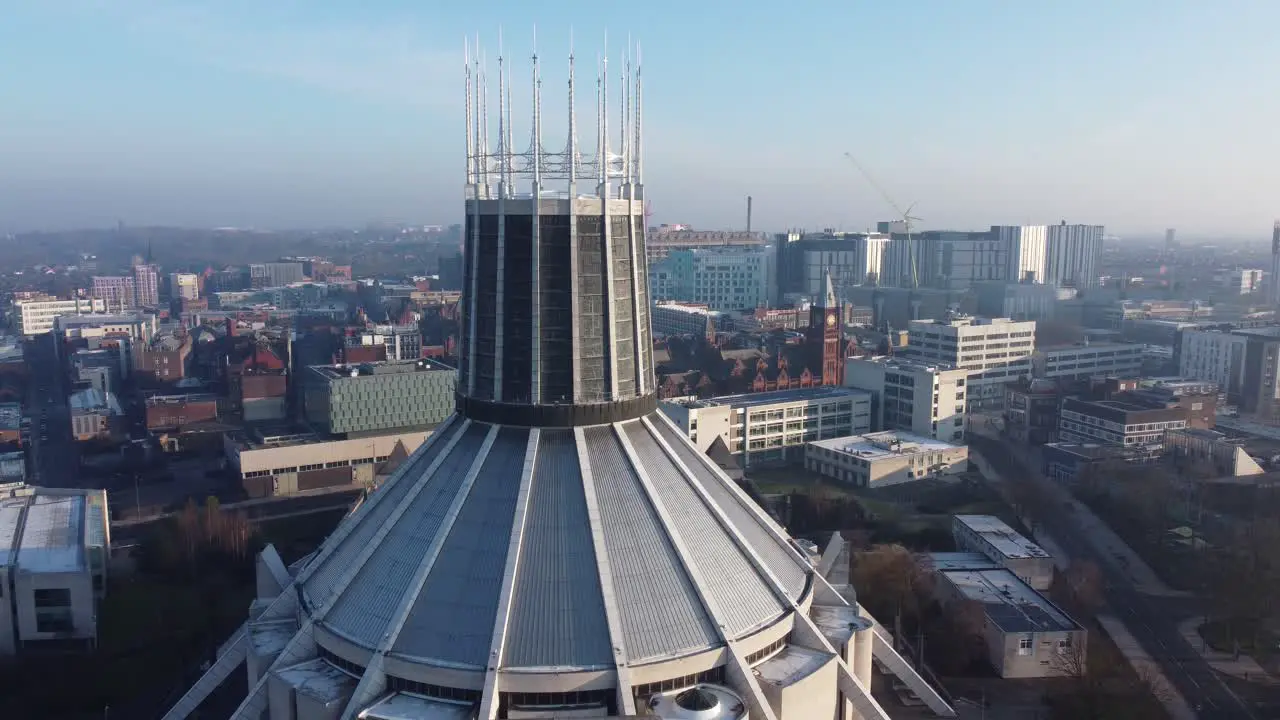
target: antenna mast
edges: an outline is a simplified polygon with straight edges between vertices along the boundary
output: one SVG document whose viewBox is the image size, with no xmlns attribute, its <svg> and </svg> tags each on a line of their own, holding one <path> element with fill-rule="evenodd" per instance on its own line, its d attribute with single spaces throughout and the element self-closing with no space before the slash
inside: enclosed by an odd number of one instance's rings
<svg viewBox="0 0 1280 720">
<path fill-rule="evenodd" d="M 498 33 L 499 53 L 497 60 L 499 105 L 498 112 L 498 148 L 497 146 L 498 192 L 500 197 L 507 197 L 507 163 L 509 149 L 506 140 L 506 116 L 507 112 L 503 49 L 501 28 Z"/>
<path fill-rule="evenodd" d="M 536 25 L 534 31 L 534 46 L 532 58 L 533 108 L 533 120 L 531 146 L 532 161 L 531 165 L 533 176 L 534 192 L 538 192 L 541 186 L 542 164 L 541 141 L 541 86 L 539 62 L 536 46 Z M 570 103 L 572 103 L 572 92 L 570 91 Z M 572 109 L 570 122 L 572 124 Z"/>
<path fill-rule="evenodd" d="M 465 85 L 465 111 L 466 147 L 466 182 L 468 186 L 474 183 L 474 155 L 475 151 L 473 134 L 472 89 L 472 76 L 470 54 L 470 46 L 468 38 L 464 35 L 464 63 Z"/>
<path fill-rule="evenodd" d="M 643 185 L 643 157 L 642 134 L 642 90 L 641 73 L 642 61 L 640 45 L 637 41 L 636 48 L 635 99 L 634 130 L 634 146 L 635 180 L 637 184 Z"/>
</svg>

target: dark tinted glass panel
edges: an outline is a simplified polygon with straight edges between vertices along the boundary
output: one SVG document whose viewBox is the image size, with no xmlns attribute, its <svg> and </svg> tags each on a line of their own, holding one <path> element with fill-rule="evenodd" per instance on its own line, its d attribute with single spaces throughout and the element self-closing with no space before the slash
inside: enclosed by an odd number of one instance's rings
<svg viewBox="0 0 1280 720">
<path fill-rule="evenodd" d="M 579 371 L 577 399 L 582 402 L 599 402 L 607 400 L 610 384 L 606 359 L 605 303 L 607 299 L 604 284 L 604 255 L 602 218 L 596 216 L 577 216 L 578 253 L 578 277 Z"/>
<path fill-rule="evenodd" d="M 506 402 L 535 402 L 532 396 L 532 294 L 533 290 L 532 215 L 509 215 L 505 217 L 502 373 L 502 399 Z"/>
<path fill-rule="evenodd" d="M 540 314 L 539 339 L 541 396 L 544 403 L 573 402 L 573 347 L 572 270 L 570 236 L 570 217 L 566 215 L 540 216 L 539 259 L 540 284 L 539 288 Z"/>
<path fill-rule="evenodd" d="M 497 299 L 498 284 L 497 271 L 497 258 L 499 219 L 497 215 L 481 215 L 479 226 L 479 241 L 476 247 L 476 296 L 473 306 L 475 310 L 475 354 L 474 359 L 475 389 L 474 396 L 483 399 L 494 399 Z"/>
</svg>

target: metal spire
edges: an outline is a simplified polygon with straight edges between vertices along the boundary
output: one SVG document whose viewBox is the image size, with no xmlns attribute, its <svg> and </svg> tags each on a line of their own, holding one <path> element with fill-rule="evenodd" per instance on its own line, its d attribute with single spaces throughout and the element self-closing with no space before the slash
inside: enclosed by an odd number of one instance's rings
<svg viewBox="0 0 1280 720">
<path fill-rule="evenodd" d="M 506 82 L 506 128 L 505 145 L 507 149 L 506 178 L 509 198 L 514 193 L 515 165 L 515 157 L 513 137 L 513 124 L 512 119 L 513 103 L 511 97 L 512 86 L 511 71 L 509 65 L 506 71 L 507 75 Z"/>
<path fill-rule="evenodd" d="M 481 184 L 485 186 L 485 196 L 488 197 L 490 184 L 489 175 L 491 158 L 488 132 L 489 128 L 489 118 L 487 112 L 487 63 L 483 51 L 481 51 L 480 70 L 481 94 L 481 118 L 480 153 L 481 158 L 480 177 Z"/>
<path fill-rule="evenodd" d="M 634 130 L 635 134 L 634 143 L 634 157 L 636 169 L 635 174 L 635 182 L 642 185 L 643 181 L 642 110 L 642 84 L 641 77 L 642 59 L 640 45 L 637 41 L 636 50 L 635 101 Z"/>
<path fill-rule="evenodd" d="M 533 109 L 533 120 L 531 146 L 533 181 L 535 192 L 541 187 L 542 156 L 541 147 L 541 85 L 539 61 L 537 51 L 536 24 L 534 30 L 534 41 L 532 59 Z"/>
<path fill-rule="evenodd" d="M 620 120 L 619 127 L 622 161 L 623 183 L 630 184 L 632 179 L 631 166 L 631 134 L 632 130 L 630 118 L 631 114 L 631 74 L 632 70 L 631 57 L 630 37 L 628 34 L 627 52 L 620 90 Z"/>
<path fill-rule="evenodd" d="M 602 187 L 602 193 L 609 180 L 610 158 L 608 115 L 608 68 L 607 35 L 606 31 L 605 50 L 600 78 L 601 86 L 600 96 L 601 100 L 600 127 L 601 145 L 601 168 L 600 172 Z"/>
<path fill-rule="evenodd" d="M 480 47 L 478 34 L 474 47 L 476 53 L 472 60 L 473 65 L 472 74 L 473 87 L 472 98 L 473 105 L 471 114 L 472 120 L 472 182 L 478 186 L 482 182 L 481 171 L 484 161 L 481 155 L 480 143 L 481 131 L 481 115 L 480 108 L 481 102 L 479 54 Z"/>
<path fill-rule="evenodd" d="M 574 61 L 573 34 L 571 28 L 570 35 L 570 46 L 568 84 L 568 129 L 567 164 L 568 178 L 571 184 L 576 181 L 579 155 L 576 122 L 576 117 L 574 87 Z"/>
<path fill-rule="evenodd" d="M 470 46 L 468 38 L 464 35 L 465 102 L 466 155 L 466 181 L 469 186 L 474 183 L 474 156 L 475 152 L 473 130 L 472 95 L 472 78 L 470 54 Z"/>
<path fill-rule="evenodd" d="M 506 116 L 507 112 L 503 49 L 501 28 L 499 28 L 498 35 L 499 52 L 497 60 L 499 105 L 498 110 L 498 142 L 497 151 L 498 191 L 500 196 L 505 197 L 507 193 L 507 178 L 508 154 L 511 149 L 507 147 L 506 138 Z"/>
</svg>

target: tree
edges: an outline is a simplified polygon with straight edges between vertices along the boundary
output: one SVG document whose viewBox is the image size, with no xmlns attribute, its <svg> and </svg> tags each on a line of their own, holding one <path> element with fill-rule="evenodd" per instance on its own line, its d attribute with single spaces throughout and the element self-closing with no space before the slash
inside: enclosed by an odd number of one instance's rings
<svg viewBox="0 0 1280 720">
<path fill-rule="evenodd" d="M 903 621 L 918 622 L 922 609 L 927 603 L 932 591 L 932 575 L 927 563 L 901 545 L 893 544 L 878 544 L 865 551 L 850 553 L 850 579 L 860 599 L 874 617 L 895 617 Z"/>
<path fill-rule="evenodd" d="M 1086 560 L 1075 560 L 1069 567 L 1064 575 L 1068 592 L 1077 605 L 1084 611 L 1092 615 L 1104 602 L 1104 580 L 1100 569 L 1094 562 Z"/>
</svg>

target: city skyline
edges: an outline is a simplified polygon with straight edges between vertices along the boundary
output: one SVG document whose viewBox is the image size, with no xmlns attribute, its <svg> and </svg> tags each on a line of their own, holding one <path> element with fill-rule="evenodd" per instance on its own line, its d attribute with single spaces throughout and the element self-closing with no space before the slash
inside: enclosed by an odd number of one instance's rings
<svg viewBox="0 0 1280 720">
<path fill-rule="evenodd" d="M 1261 239 L 1280 208 L 1280 179 L 1264 160 L 1277 149 L 1267 135 L 1280 109 L 1241 68 L 1265 68 L 1266 30 L 1280 9 L 1233 2 L 1228 10 L 1134 2 L 1119 10 L 1088 2 L 1072 9 L 1015 7 L 906 9 L 850 8 L 741 21 L 730 38 L 717 37 L 725 16 L 679 8 L 680 24 L 661 2 L 637 19 L 592 6 L 535 16 L 527 8 L 468 8 L 467 12 L 415 13 L 391 3 L 371 3 L 357 15 L 296 4 L 101 2 L 77 0 L 18 9 L 0 31 L 0 41 L 28 61 L 0 72 L 12 100 L 0 113 L 0 231 L 133 224 L 278 228 L 394 222 L 460 222 L 456 209 L 462 162 L 456 141 L 463 128 L 463 37 L 476 27 L 502 24 L 512 75 L 516 146 L 527 144 L 531 113 L 529 63 L 535 24 L 543 64 L 544 106 L 563 108 L 571 20 L 579 49 L 579 82 L 593 95 L 595 55 L 608 28 L 615 65 L 629 32 L 645 46 L 645 72 L 657 88 L 644 117 L 654 151 L 648 159 L 655 222 L 684 222 L 707 229 L 743 227 L 746 195 L 755 197 L 754 226 L 864 229 L 894 213 L 842 154 L 851 151 L 901 205 L 915 202 L 927 228 L 982 228 L 995 224 L 1098 223 L 1117 235 L 1157 235 L 1174 226 L 1183 238 L 1225 236 Z M 492 74 L 498 50 L 493 32 L 483 48 Z M 547 123 L 543 137 L 554 148 L 566 129 Z M 1191 43 L 1216 48 L 1210 56 L 1183 51 Z M 590 119 L 590 99 L 579 97 L 579 113 Z"/>
</svg>

